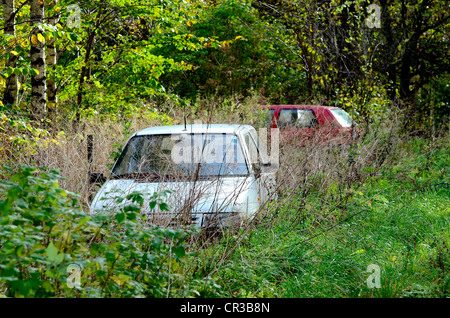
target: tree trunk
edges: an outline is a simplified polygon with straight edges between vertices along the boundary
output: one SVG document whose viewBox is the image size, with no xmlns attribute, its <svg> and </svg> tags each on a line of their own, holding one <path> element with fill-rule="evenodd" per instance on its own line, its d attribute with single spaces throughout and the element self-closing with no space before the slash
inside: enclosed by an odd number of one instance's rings
<svg viewBox="0 0 450 318">
<path fill-rule="evenodd" d="M 58 101 L 57 94 L 57 88 L 55 79 L 55 75 L 47 76 L 47 99 L 48 117 L 52 122 L 55 118 L 55 113 Z M 46 63 L 49 68 L 51 68 L 55 66 L 57 62 L 57 53 L 55 43 L 55 41 L 52 37 L 47 43 L 47 48 Z M 59 20 L 59 14 L 53 18 L 49 19 L 49 24 L 55 27 Z M 57 7 L 58 3 L 58 0 L 53 0 L 51 4 L 53 7 Z"/>
<path fill-rule="evenodd" d="M 13 105 L 17 104 L 18 100 L 18 80 L 17 75 L 13 73 L 6 79 L 6 87 L 3 98 L 3 104 L 7 105 L 8 104 Z M 10 35 L 15 36 L 15 17 L 14 12 L 15 8 L 14 4 L 14 0 L 3 0 L 3 14 L 5 25 L 4 33 Z M 16 55 L 10 54 L 10 56 L 6 62 L 4 66 L 14 68 L 16 59 Z"/>
<path fill-rule="evenodd" d="M 44 119 L 46 110 L 46 85 L 45 52 L 45 42 L 40 32 L 41 32 L 38 23 L 42 22 L 44 17 L 44 1 L 40 0 L 31 0 L 30 11 L 30 19 L 34 25 L 34 27 L 31 32 L 30 56 L 31 64 L 31 68 L 35 70 L 35 71 L 31 78 L 31 118 L 39 122 Z"/>
</svg>

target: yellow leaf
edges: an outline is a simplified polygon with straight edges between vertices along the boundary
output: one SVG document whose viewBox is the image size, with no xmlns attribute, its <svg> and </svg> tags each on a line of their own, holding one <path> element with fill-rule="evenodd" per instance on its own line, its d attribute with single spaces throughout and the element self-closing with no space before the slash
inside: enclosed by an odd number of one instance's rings
<svg viewBox="0 0 450 318">
<path fill-rule="evenodd" d="M 16 56 L 19 54 L 15 51 L 11 51 L 10 53 Z"/>
<path fill-rule="evenodd" d="M 32 44 L 37 44 L 38 43 L 38 39 L 37 39 L 36 35 L 33 34 L 31 37 L 31 40 Z"/>
<path fill-rule="evenodd" d="M 54 11 L 55 9 L 55 13 L 56 11 L 58 14 L 58 11 L 59 13 L 61 8 L 59 7 L 55 7 Z"/>
<path fill-rule="evenodd" d="M 187 22 L 187 24 L 190 28 L 193 24 L 189 19 Z"/>
<path fill-rule="evenodd" d="M 38 38 L 39 42 L 44 42 L 45 40 L 45 39 L 41 33 L 38 33 L 37 36 L 37 40 Z"/>
<path fill-rule="evenodd" d="M 117 275 L 119 276 L 114 276 L 110 278 L 115 282 L 120 286 L 121 286 L 126 282 L 130 280 L 130 277 L 126 275 L 122 274 Z"/>
</svg>

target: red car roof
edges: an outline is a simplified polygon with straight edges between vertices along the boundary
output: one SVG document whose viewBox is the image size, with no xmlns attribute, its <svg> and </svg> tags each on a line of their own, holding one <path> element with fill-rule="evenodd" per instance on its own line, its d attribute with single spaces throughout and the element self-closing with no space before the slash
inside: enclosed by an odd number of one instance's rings
<svg viewBox="0 0 450 318">
<path fill-rule="evenodd" d="M 279 108 L 303 108 L 301 109 L 308 108 L 320 108 L 327 109 L 325 108 L 332 109 L 338 109 L 339 107 L 332 106 L 314 105 L 294 105 L 284 104 L 282 105 L 264 105 L 261 107 L 266 108 L 274 108 L 272 109 Z"/>
</svg>

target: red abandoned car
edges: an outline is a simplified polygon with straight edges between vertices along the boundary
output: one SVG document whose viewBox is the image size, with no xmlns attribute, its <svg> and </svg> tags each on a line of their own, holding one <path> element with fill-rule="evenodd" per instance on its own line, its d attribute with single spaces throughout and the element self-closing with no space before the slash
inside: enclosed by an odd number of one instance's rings
<svg viewBox="0 0 450 318">
<path fill-rule="evenodd" d="M 280 143 L 283 144 L 287 143 L 298 142 L 302 145 L 309 144 L 312 142 L 322 144 L 331 144 L 338 145 L 347 144 L 359 137 L 359 129 L 354 121 L 347 112 L 338 107 L 305 105 L 268 105 L 263 107 L 268 110 L 270 128 L 279 128 L 280 132 Z"/>
</svg>

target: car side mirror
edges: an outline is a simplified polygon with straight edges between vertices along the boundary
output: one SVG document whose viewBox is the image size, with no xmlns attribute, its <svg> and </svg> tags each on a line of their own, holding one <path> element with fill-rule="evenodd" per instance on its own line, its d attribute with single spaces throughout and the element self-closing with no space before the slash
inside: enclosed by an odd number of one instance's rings
<svg viewBox="0 0 450 318">
<path fill-rule="evenodd" d="M 104 183 L 106 181 L 106 177 L 102 174 L 104 173 L 89 173 L 89 181 L 91 184 L 100 183 Z"/>
</svg>

